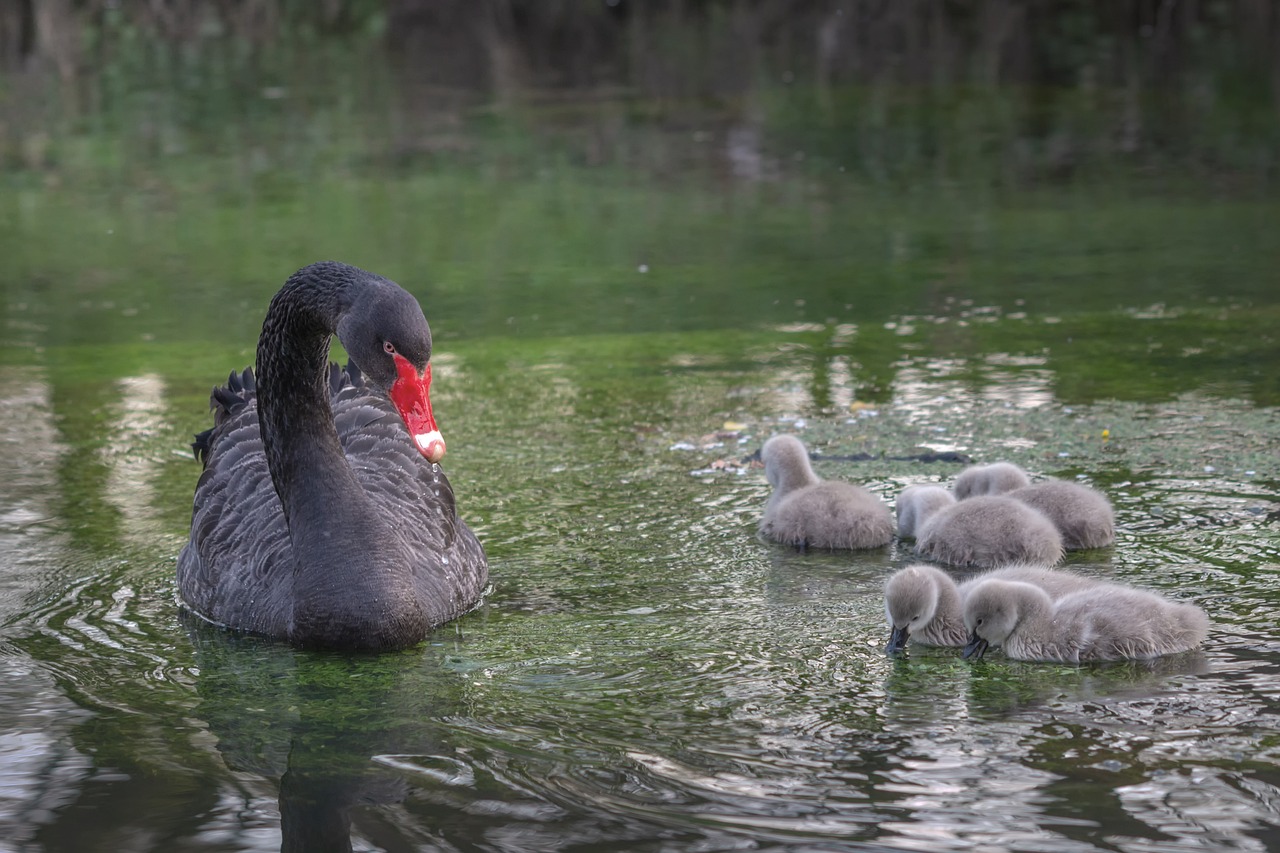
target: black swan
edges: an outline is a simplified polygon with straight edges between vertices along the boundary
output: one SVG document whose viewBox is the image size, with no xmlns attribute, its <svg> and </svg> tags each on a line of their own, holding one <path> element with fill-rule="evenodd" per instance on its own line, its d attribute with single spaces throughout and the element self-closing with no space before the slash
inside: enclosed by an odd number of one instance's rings
<svg viewBox="0 0 1280 853">
<path fill-rule="evenodd" d="M 293 274 L 270 302 L 257 348 L 257 374 L 249 368 L 212 393 L 215 427 L 198 436 L 193 447 L 205 467 L 196 487 L 190 539 L 178 558 L 177 582 L 185 606 L 212 623 L 283 639 L 301 647 L 337 649 L 395 649 L 415 644 L 434 628 L 474 607 L 488 578 L 483 547 L 457 514 L 452 488 L 438 464 L 445 450 L 429 401 L 431 333 L 418 302 L 394 282 L 352 266 L 323 261 Z M 345 371 L 327 362 L 330 340 L 335 331 L 351 359 Z"/>
<path fill-rule="evenodd" d="M 1115 541 L 1114 513 L 1110 503 L 1103 494 L 1085 485 L 1061 480 L 1049 479 L 1007 492 L 1006 496 L 1023 502 L 1044 514 L 1057 526 L 1062 536 L 1066 550 L 1094 549 L 1113 545 Z"/>
<path fill-rule="evenodd" d="M 988 465 L 970 467 L 961 473 L 955 483 L 956 498 L 963 499 L 976 495 L 1003 495 L 1023 502 L 1045 515 L 1059 529 L 1065 550 L 1093 549 L 1111 545 L 1115 543 L 1114 514 L 1108 499 L 1099 492 L 1081 484 L 1053 479 L 1032 483 L 1024 470 L 1011 463 L 1001 462 Z"/>
<path fill-rule="evenodd" d="M 956 500 L 952 493 L 942 486 L 927 484 L 917 484 L 905 488 L 900 494 L 896 502 L 897 528 L 898 536 L 902 538 L 915 538 L 923 526 L 924 521 L 934 514 L 955 504 Z"/>
</svg>

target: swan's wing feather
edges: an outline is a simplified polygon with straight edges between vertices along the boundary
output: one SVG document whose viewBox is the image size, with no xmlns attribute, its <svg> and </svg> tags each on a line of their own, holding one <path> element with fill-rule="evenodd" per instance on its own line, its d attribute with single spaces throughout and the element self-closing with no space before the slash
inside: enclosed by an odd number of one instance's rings
<svg viewBox="0 0 1280 853">
<path fill-rule="evenodd" d="M 240 406 L 244 405 L 243 392 L 238 392 L 228 387 L 219 387 L 212 390 L 211 400 L 215 412 L 232 412 Z"/>
<path fill-rule="evenodd" d="M 334 401 L 335 423 L 348 460 L 369 497 L 391 517 L 399 520 L 419 552 L 427 549 L 437 552 L 451 548 L 460 524 L 452 488 L 442 469 L 426 461 L 416 447 L 399 414 L 386 398 L 365 394 L 344 394 Z"/>
<path fill-rule="evenodd" d="M 368 389 L 362 382 L 345 387 L 332 401 L 336 426 L 347 458 L 367 494 L 393 521 L 392 528 L 409 552 L 421 555 L 414 581 L 425 600 L 443 603 L 450 619 L 470 607 L 487 581 L 487 560 L 480 542 L 457 514 L 455 497 L 450 483 L 442 468 L 427 461 L 419 452 L 397 410 L 381 392 Z"/>
<path fill-rule="evenodd" d="M 198 614 L 211 621 L 278 636 L 284 631 L 282 608 L 270 605 L 284 594 L 280 576 L 293 570 L 285 517 L 266 468 L 253 397 L 209 433 L 204 470 L 197 484 L 190 539 L 179 558 L 178 581 L 182 597 Z"/>
<path fill-rule="evenodd" d="M 360 368 L 352 361 L 348 360 L 343 372 L 348 375 L 348 381 L 354 386 L 360 387 L 365 384 Z"/>
</svg>

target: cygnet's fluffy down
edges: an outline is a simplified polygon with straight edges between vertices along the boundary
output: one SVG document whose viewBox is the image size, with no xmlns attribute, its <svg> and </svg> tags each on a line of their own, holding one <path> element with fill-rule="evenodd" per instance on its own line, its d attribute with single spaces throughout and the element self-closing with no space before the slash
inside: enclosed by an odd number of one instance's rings
<svg viewBox="0 0 1280 853">
<path fill-rule="evenodd" d="M 1115 542 L 1114 514 L 1110 503 L 1101 493 L 1084 485 L 1060 480 L 1047 480 L 1010 491 L 1006 496 L 1020 501 L 1038 510 L 1051 520 L 1058 529 L 1067 550 L 1093 549 L 1111 545 Z"/>
<path fill-rule="evenodd" d="M 942 509 L 952 506 L 955 502 L 954 496 L 943 486 L 922 484 L 907 487 L 899 495 L 896 503 L 897 531 L 899 536 L 905 538 L 915 538 L 925 519 Z"/>
<path fill-rule="evenodd" d="M 959 501 L 953 506 L 937 511 L 921 521 L 917 531 L 916 554 L 926 559 L 958 567 L 989 568 L 1017 563 L 1048 565 L 1056 564 L 1063 556 L 1062 538 L 1053 523 L 1042 514 L 1023 503 L 1004 496 L 980 496 Z"/>
<path fill-rule="evenodd" d="M 890 654 L 901 651 L 909 641 L 924 645 L 954 647 L 965 646 L 969 633 L 963 622 L 963 604 L 969 592 L 981 581 L 993 578 L 1030 583 L 1039 587 L 1055 600 L 1069 593 L 1105 584 L 1105 582 L 1069 572 L 1033 565 L 1012 565 L 976 575 L 957 584 L 948 573 L 928 564 L 914 564 L 901 569 L 889 578 L 885 586 L 885 608 L 891 634 L 886 650 Z"/>
<path fill-rule="evenodd" d="M 878 497 L 863 487 L 836 481 L 823 481 L 813 472 L 806 449 L 799 439 L 790 435 L 779 435 L 767 440 L 761 452 L 766 476 L 774 491 L 767 504 L 759 527 L 764 536 L 782 543 L 802 547 L 846 549 L 866 549 L 886 545 L 892 538 L 894 526 L 888 506 Z"/>
<path fill-rule="evenodd" d="M 992 579 L 982 581 L 970 590 L 964 602 L 964 623 L 970 634 L 963 656 L 980 658 L 990 645 L 1000 646 L 1008 657 L 1020 660 L 1072 663 L 1152 658 L 1195 648 L 1206 637 L 1210 620 L 1199 607 L 1166 599 L 1154 593 L 1113 584 L 1078 591 L 1053 601 L 1045 591 L 1029 583 Z"/>
<path fill-rule="evenodd" d="M 976 496 L 999 495 L 1029 485 L 1030 479 L 1025 471 L 1014 463 L 998 462 L 986 465 L 968 467 L 958 475 L 954 484 L 955 496 L 959 501 Z"/>
</svg>

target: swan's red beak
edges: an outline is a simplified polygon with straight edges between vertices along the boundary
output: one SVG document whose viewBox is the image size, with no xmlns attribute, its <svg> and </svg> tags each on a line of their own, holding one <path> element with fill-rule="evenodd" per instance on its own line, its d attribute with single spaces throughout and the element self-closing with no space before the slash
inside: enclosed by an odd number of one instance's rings
<svg viewBox="0 0 1280 853">
<path fill-rule="evenodd" d="M 431 365 L 427 365 L 421 377 L 407 359 L 396 353 L 394 359 L 398 377 L 390 389 L 390 397 L 400 413 L 419 450 L 427 460 L 433 463 L 439 462 L 445 454 L 445 443 L 433 416 L 429 395 L 431 379 Z"/>
</svg>

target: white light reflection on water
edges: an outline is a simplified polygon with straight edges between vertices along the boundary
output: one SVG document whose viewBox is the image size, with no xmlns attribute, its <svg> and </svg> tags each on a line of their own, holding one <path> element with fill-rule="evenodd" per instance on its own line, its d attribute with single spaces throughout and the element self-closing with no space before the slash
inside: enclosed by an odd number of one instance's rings
<svg viewBox="0 0 1280 853">
<path fill-rule="evenodd" d="M 15 846 L 29 843 L 40 827 L 55 821 L 57 810 L 78 798 L 82 785 L 93 775 L 93 760 L 69 740 L 69 732 L 92 715 L 71 702 L 38 665 L 25 659 L 0 654 L 0 728 L 0 838 Z"/>
<path fill-rule="evenodd" d="M 153 452 L 156 438 L 164 434 L 167 427 L 165 398 L 166 388 L 163 378 L 154 373 L 122 378 L 118 383 L 119 395 L 108 407 L 107 423 L 111 426 L 102 449 L 102 459 L 108 470 L 104 498 L 119 510 L 124 534 L 134 546 L 145 545 L 157 532 L 158 509 L 155 498 L 155 479 L 161 466 L 161 457 Z"/>
<path fill-rule="evenodd" d="M 59 533 L 59 519 L 57 469 L 67 449 L 52 426 L 51 389 L 43 370 L 36 368 L 0 368 L 0 480 L 5 486 L 0 492 L 0 562 L 5 568 L 0 574 L 0 623 L 20 614 L 24 605 L 24 595 L 40 582 L 42 574 L 49 570 L 51 555 L 63 546 L 66 538 Z"/>
</svg>

